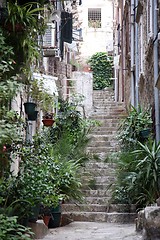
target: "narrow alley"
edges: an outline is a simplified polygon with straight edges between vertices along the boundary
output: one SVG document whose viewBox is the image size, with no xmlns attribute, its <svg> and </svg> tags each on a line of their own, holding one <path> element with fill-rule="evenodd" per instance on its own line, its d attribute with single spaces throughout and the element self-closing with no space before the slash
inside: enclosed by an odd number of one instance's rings
<svg viewBox="0 0 160 240">
<path fill-rule="evenodd" d="M 73 222 L 63 227 L 58 228 L 50 229 L 49 234 L 42 240 L 141 240 L 142 236 L 135 231 L 135 225 L 133 224 L 119 224 L 92 222 Z"/>
</svg>

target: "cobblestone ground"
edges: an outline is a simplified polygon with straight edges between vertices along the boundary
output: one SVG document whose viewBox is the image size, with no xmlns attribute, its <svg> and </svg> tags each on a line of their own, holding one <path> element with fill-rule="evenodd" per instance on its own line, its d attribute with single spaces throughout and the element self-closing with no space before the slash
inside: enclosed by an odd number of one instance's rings
<svg viewBox="0 0 160 240">
<path fill-rule="evenodd" d="M 105 223 L 85 222 L 73 222 L 63 227 L 52 229 L 50 229 L 50 233 L 42 240 L 142 240 L 142 236 L 136 233 L 134 224 L 117 224 Z"/>
</svg>

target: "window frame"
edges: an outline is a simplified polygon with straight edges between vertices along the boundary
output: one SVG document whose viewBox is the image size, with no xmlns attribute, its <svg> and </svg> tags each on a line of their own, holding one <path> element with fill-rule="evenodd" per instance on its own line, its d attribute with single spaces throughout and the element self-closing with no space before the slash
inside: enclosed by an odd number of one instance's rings
<svg viewBox="0 0 160 240">
<path fill-rule="evenodd" d="M 100 8 L 88 8 L 88 27 L 91 28 L 102 28 L 102 9 Z"/>
</svg>

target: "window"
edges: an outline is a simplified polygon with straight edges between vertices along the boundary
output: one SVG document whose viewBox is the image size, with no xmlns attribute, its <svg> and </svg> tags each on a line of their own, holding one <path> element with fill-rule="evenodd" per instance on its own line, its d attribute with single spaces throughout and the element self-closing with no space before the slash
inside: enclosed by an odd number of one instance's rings
<svg viewBox="0 0 160 240">
<path fill-rule="evenodd" d="M 89 8 L 88 11 L 88 26 L 91 28 L 101 28 L 101 8 Z"/>
</svg>

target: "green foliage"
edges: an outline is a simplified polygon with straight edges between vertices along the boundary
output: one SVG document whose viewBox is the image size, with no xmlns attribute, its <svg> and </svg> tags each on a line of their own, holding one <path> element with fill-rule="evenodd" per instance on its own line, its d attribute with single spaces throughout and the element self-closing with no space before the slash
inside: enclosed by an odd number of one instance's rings
<svg viewBox="0 0 160 240">
<path fill-rule="evenodd" d="M 76 143 L 77 142 L 79 138 L 86 137 L 88 133 L 91 129 L 96 123 L 97 122 L 87 120 L 83 118 L 80 111 L 76 109 L 79 107 L 79 102 L 77 102 L 74 100 L 70 102 L 68 100 L 66 101 L 59 99 L 59 107 L 58 114 L 55 120 L 56 121 L 56 125 L 50 130 L 51 132 L 51 139 L 52 143 L 56 143 L 61 137 L 62 139 L 62 135 L 67 133 L 69 136 L 70 140 L 68 140 L 72 143 Z"/>
<path fill-rule="evenodd" d="M 93 72 L 93 89 L 105 89 L 103 88 L 108 87 L 112 86 L 112 67 L 113 61 L 112 63 L 112 58 L 108 56 L 105 52 L 99 52 L 95 54 L 88 60 L 88 62 L 90 65 Z"/>
<path fill-rule="evenodd" d="M 15 216 L 9 217 L 3 214 L 0 214 L 0 239 L 11 240 L 31 240 L 33 236 L 33 234 L 30 229 L 23 226 L 17 223 L 17 217 Z"/>
<path fill-rule="evenodd" d="M 141 207 L 154 203 L 160 194 L 160 184 L 159 186 L 160 178 L 160 143 L 156 144 L 151 138 L 147 143 L 143 144 L 138 141 L 137 149 L 131 152 L 124 152 L 120 154 L 118 161 L 117 178 L 117 182 L 113 196 L 116 202 L 127 203 L 132 203 L 136 204 Z"/>
<path fill-rule="evenodd" d="M 37 20 L 39 13 L 45 8 L 34 8 L 34 6 L 36 3 L 37 2 L 32 2 L 26 3 L 22 5 L 18 5 L 18 3 L 17 2 L 13 3 L 9 1 L 7 5 L 7 17 L 5 21 L 5 26 L 6 28 L 8 23 L 12 26 L 9 26 L 13 29 L 9 29 L 15 32 L 17 29 L 16 28 L 17 24 L 22 24 L 22 29 L 19 30 L 26 30 L 26 28 L 31 30 L 31 29 L 35 28 L 36 30 L 37 26 Z"/>
<path fill-rule="evenodd" d="M 55 152 L 60 153 L 68 159 L 73 159 L 81 161 L 82 164 L 87 160 L 89 156 L 85 153 L 85 148 L 89 140 L 88 135 L 88 134 L 91 130 L 91 128 L 97 124 L 95 121 L 91 121 L 83 118 L 81 114 L 77 109 L 79 102 L 74 101 L 70 102 L 61 100 L 59 102 L 59 110 L 58 114 L 55 119 L 56 125 L 55 125 L 47 131 L 47 135 L 46 140 L 53 144 L 55 151 Z"/>
<path fill-rule="evenodd" d="M 33 100 L 43 112 L 46 112 L 51 111 L 52 113 L 55 103 L 55 97 L 50 92 L 48 88 L 46 87 L 45 86 L 43 77 L 40 79 L 34 79 L 32 82 L 31 80 L 29 85 L 28 83 L 28 98 Z"/>
<path fill-rule="evenodd" d="M 6 44 L 5 38 L 3 34 L 1 27 L 0 30 L 0 80 L 2 81 L 4 77 L 4 72 L 5 74 L 7 73 L 13 69 L 13 63 L 14 65 L 13 57 L 14 53 L 13 52 L 13 48 L 9 45 Z"/>
<path fill-rule="evenodd" d="M 6 115 L 0 120 L 0 146 L 4 144 L 13 144 L 11 143 L 17 144 L 21 142 L 22 138 L 22 136 L 24 128 L 24 123 L 20 116 L 13 110 L 9 110 L 11 111 L 6 111 Z M 5 110 L 4 108 L 0 110 Z"/>
<path fill-rule="evenodd" d="M 38 44 L 38 36 L 45 33 L 46 26 L 43 15 L 40 13 L 44 13 L 44 8 L 38 8 L 36 2 L 32 2 L 21 5 L 18 5 L 17 2 L 13 3 L 9 1 L 7 5 L 7 14 L 5 17 L 5 21 L 2 23 L 3 33 L 5 36 L 6 40 L 5 40 L 8 45 L 12 46 L 12 50 L 14 53 L 14 68 L 15 72 L 23 72 L 26 77 L 26 83 L 31 73 L 30 68 L 33 63 L 35 67 L 37 62 L 40 57 L 40 48 Z"/>
<path fill-rule="evenodd" d="M 133 150 L 132 149 L 136 148 L 136 146 L 138 141 L 143 142 L 144 140 L 141 136 L 141 131 L 144 129 L 149 129 L 151 133 L 152 129 L 152 123 L 153 123 L 151 115 L 151 108 L 145 109 L 144 109 L 140 106 L 138 106 L 138 108 L 131 106 L 128 111 L 128 112 L 127 116 L 123 119 L 121 123 L 120 122 L 119 133 L 118 138 L 120 142 L 121 149 L 125 151 Z"/>
</svg>

